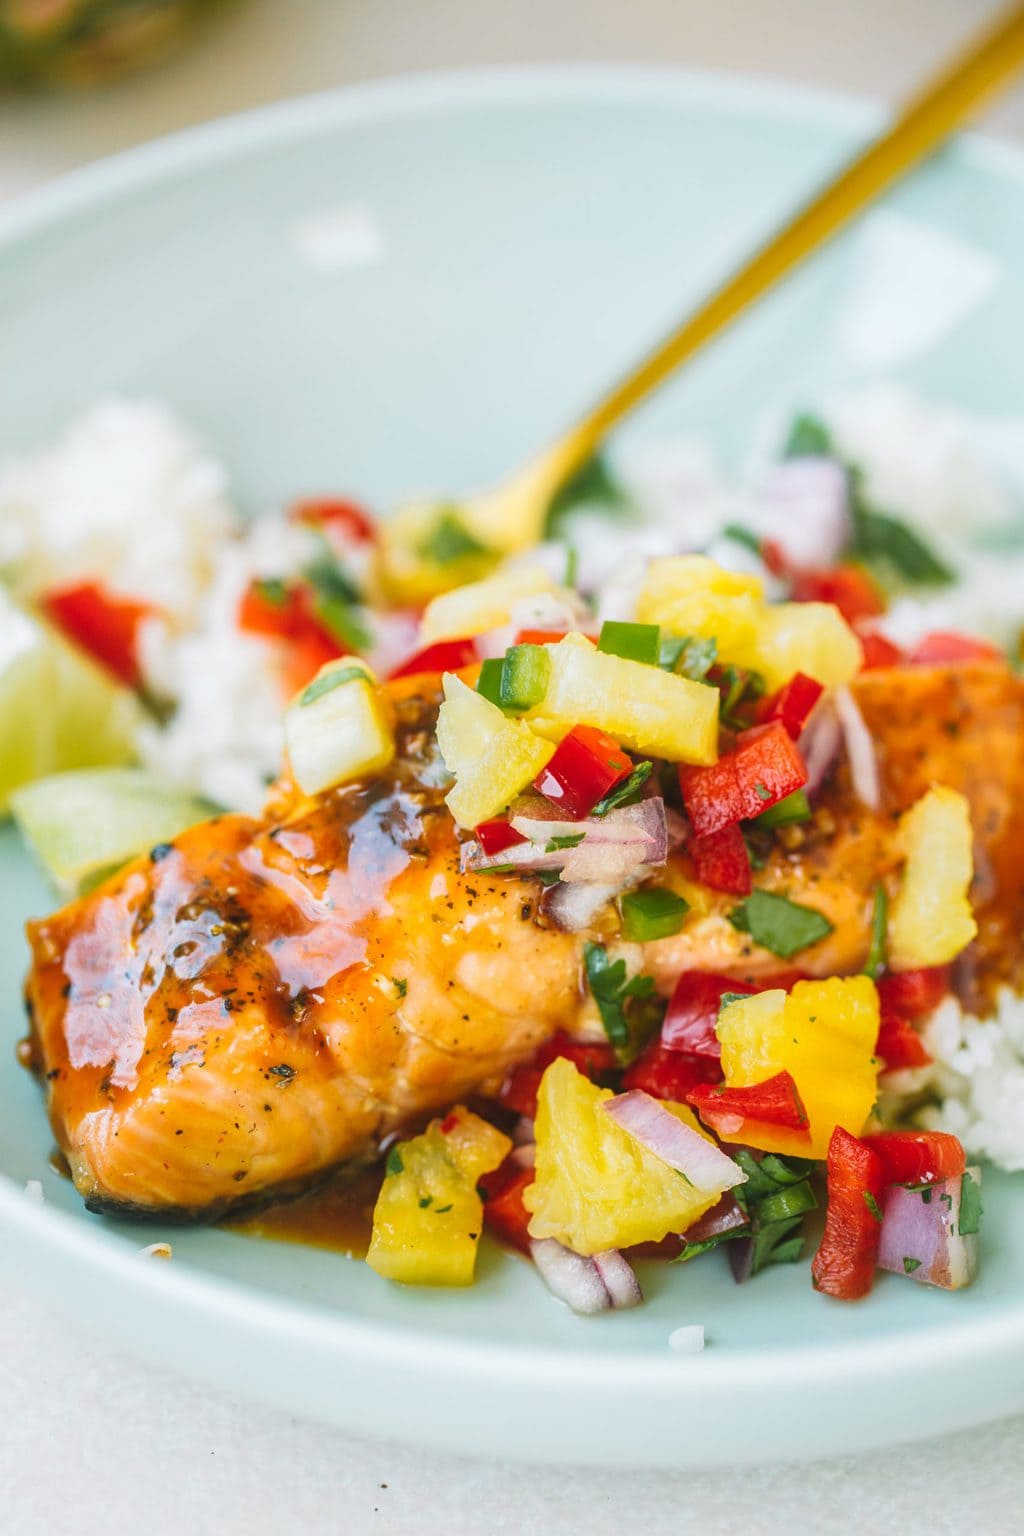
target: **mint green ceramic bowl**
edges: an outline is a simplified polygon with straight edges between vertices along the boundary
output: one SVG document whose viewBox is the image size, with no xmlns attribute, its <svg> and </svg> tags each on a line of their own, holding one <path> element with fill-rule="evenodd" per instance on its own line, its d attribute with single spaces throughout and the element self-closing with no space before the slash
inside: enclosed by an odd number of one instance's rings
<svg viewBox="0 0 1024 1536">
<path fill-rule="evenodd" d="M 309 488 L 348 487 L 383 506 L 411 487 L 460 488 L 498 475 L 535 447 L 879 123 L 875 110 L 759 83 L 645 71 L 561 70 L 398 81 L 286 105 L 156 144 L 70 178 L 6 212 L 0 222 L 0 450 L 39 441 L 102 390 L 163 396 L 227 456 L 243 496 L 254 508 Z M 844 1308 L 813 1295 L 806 1263 L 737 1289 L 716 1257 L 685 1268 L 649 1266 L 646 1307 L 632 1313 L 579 1320 L 549 1296 L 526 1265 L 493 1249 L 482 1254 L 479 1285 L 465 1294 L 392 1288 L 358 1262 L 216 1231 L 126 1227 L 92 1217 L 47 1166 L 50 1141 L 36 1087 L 12 1060 L 21 1024 L 22 920 L 50 899 L 8 830 L 0 833 L 0 1252 L 22 1282 L 121 1343 L 218 1385 L 353 1429 L 502 1457 L 667 1466 L 849 1451 L 955 1429 L 1024 1408 L 1024 1179 L 988 1178 L 983 1275 L 972 1291 L 951 1297 L 884 1276 L 867 1302 Z M 763 419 L 884 369 L 935 396 L 1003 419 L 1024 407 L 1024 179 L 1019 156 L 967 140 L 942 156 L 698 364 L 632 430 L 704 430 L 735 455 Z M 903 336 L 876 319 L 873 354 L 863 303 L 887 284 L 918 317 Z M 990 275 L 963 304 L 950 304 L 949 252 Z M 668 1334 L 697 1321 L 708 1330 L 703 1356 L 673 1355 Z M 138 1258 L 139 1245 L 171 1236 L 171 1264 Z M 42 1179 L 46 1205 L 25 1199 L 25 1180 Z M 925 283 L 932 253 L 949 278 Z"/>
</svg>

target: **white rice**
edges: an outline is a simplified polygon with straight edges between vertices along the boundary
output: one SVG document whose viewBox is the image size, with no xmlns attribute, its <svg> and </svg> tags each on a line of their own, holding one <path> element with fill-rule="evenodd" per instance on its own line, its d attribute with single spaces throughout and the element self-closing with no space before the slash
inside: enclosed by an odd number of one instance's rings
<svg viewBox="0 0 1024 1536">
<path fill-rule="evenodd" d="M 935 1064 L 921 1074 L 919 1087 L 937 1096 L 938 1103 L 919 1112 L 916 1118 L 925 1127 L 948 1130 L 961 1138 L 969 1157 L 985 1158 L 1009 1170 L 1024 1170 L 1024 1000 L 1005 988 L 998 996 L 995 1014 L 984 1020 L 964 1012 L 955 998 L 947 998 L 926 1022 L 922 1036 Z"/>
</svg>

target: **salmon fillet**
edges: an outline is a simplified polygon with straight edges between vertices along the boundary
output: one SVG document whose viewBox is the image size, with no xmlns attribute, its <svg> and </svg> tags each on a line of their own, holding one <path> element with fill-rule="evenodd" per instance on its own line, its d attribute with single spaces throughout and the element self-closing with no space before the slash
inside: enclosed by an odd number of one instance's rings
<svg viewBox="0 0 1024 1536">
<path fill-rule="evenodd" d="M 586 1019 L 581 978 L 582 935 L 561 933 L 547 921 L 539 881 L 461 872 L 457 834 L 444 803 L 432 730 L 439 696 L 421 679 L 425 692 L 398 695 L 399 753 L 393 769 L 371 784 L 336 790 L 296 808 L 279 797 L 280 817 L 268 824 L 230 815 L 202 824 L 130 866 L 89 896 L 28 927 L 33 961 L 27 984 L 33 1063 L 45 1083 L 51 1124 L 81 1194 L 92 1209 L 212 1218 L 238 1204 L 305 1185 L 341 1164 L 371 1155 L 384 1136 L 499 1080 L 556 1030 Z M 979 937 L 969 953 L 965 986 L 1012 978 L 1024 919 L 1021 804 L 1024 781 L 1024 687 L 1005 667 L 986 665 L 865 673 L 855 691 L 877 745 L 882 777 L 882 808 L 870 813 L 857 803 L 844 762 L 822 796 L 814 823 L 772 854 L 757 883 L 823 911 L 835 932 L 794 961 L 810 975 L 848 974 L 864 964 L 874 889 L 879 877 L 893 880 L 892 835 L 896 817 L 934 782 L 964 790 L 971 802 L 977 843 Z M 700 968 L 755 978 L 781 966 L 727 921 L 734 900 L 705 892 L 702 907 L 678 935 L 646 946 L 619 946 L 668 993 L 682 970 Z M 693 878 L 685 854 L 678 853 L 669 878 Z"/>
</svg>

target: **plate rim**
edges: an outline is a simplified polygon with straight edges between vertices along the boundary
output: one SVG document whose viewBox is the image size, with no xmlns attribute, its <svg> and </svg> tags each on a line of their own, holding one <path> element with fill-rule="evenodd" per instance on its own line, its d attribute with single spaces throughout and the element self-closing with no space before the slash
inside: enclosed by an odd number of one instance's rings
<svg viewBox="0 0 1024 1536">
<path fill-rule="evenodd" d="M 431 1337 L 420 1322 L 383 1323 L 334 1312 L 176 1261 L 168 1265 L 142 1262 L 121 1236 L 82 1224 L 81 1217 L 29 1200 L 16 1182 L 0 1171 L 0 1253 L 16 1260 L 23 1240 L 59 1269 L 70 1263 L 86 1266 L 93 1278 L 111 1283 L 140 1302 L 230 1325 L 241 1337 L 285 1330 L 291 1337 L 308 1336 L 359 1367 L 444 1374 L 453 1387 L 510 1384 L 527 1393 L 546 1378 L 562 1396 L 610 1389 L 669 1404 L 694 1387 L 724 1402 L 736 1391 L 771 1393 L 783 1372 L 788 1388 L 878 1386 L 921 1370 L 921 1352 L 936 1335 L 931 1329 L 783 1348 L 710 1351 L 698 1357 L 593 1347 L 579 1352 L 534 1345 L 514 1348 L 489 1341 Z M 287 99 L 184 129 L 73 170 L 0 206 L 0 252 L 67 220 L 156 185 L 192 166 L 228 163 L 263 143 L 281 146 L 326 130 L 478 107 L 578 102 L 700 104 L 754 119 L 825 121 L 849 132 L 853 143 L 885 119 L 887 109 L 869 98 L 792 83 L 772 76 L 648 65 L 545 64 L 399 75 Z M 1024 1357 L 1024 1295 L 993 1314 L 952 1325 L 943 1334 L 942 1375 Z M 947 158 L 1024 185 L 1024 148 L 975 133 L 960 136 L 944 153 Z M 964 1427 L 1013 1410 L 1004 1401 L 990 1408 L 969 1408 L 964 1393 L 961 1408 L 942 1417 L 946 1427 Z M 67 1281 L 44 1287 L 65 1311 L 74 1305 Z M 891 1442 L 891 1424 L 875 1435 L 858 1434 L 858 1446 Z M 524 1453 L 509 1445 L 504 1453 L 546 1459 L 543 1446 Z M 1024 1378 L 1011 1404 L 1024 1409 Z M 607 1460 L 606 1447 L 597 1447 L 593 1460 Z M 450 1444 L 450 1437 L 439 1433 L 431 1443 Z"/>
</svg>

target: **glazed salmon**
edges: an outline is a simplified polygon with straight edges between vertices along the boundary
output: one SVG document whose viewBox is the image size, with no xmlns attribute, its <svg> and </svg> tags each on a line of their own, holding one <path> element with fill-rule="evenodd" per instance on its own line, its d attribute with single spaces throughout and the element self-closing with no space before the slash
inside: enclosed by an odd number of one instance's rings
<svg viewBox="0 0 1024 1536">
<path fill-rule="evenodd" d="M 341 1164 L 370 1155 L 387 1133 L 491 1084 L 557 1029 L 586 1020 L 580 976 L 583 935 L 562 934 L 547 921 L 539 881 L 461 872 L 457 833 L 443 803 L 432 729 L 439 697 L 425 684 L 399 698 L 399 754 L 393 769 L 371 784 L 333 791 L 266 823 L 228 815 L 203 824 L 132 864 L 100 889 L 29 928 L 33 961 L 27 987 L 33 1061 L 46 1086 L 51 1124 L 79 1190 L 92 1208 L 210 1218 L 243 1201 L 301 1186 Z M 1022 792 L 1024 788 L 1024 687 L 1001 665 L 868 672 L 855 686 L 859 703 L 875 739 L 882 777 L 882 807 L 871 813 L 858 804 L 842 761 L 810 825 L 773 851 L 757 883 L 815 907 L 832 921 L 834 933 L 792 962 L 814 976 L 855 971 L 865 963 L 872 897 L 879 878 L 893 878 L 892 834 L 896 817 L 933 783 L 946 783 L 969 796 L 976 835 L 978 939 L 968 953 L 965 986 L 1002 976 L 1024 923 Z M 685 968 L 764 976 L 781 964 L 728 923 L 732 899 L 709 893 L 680 934 L 647 946 L 634 957 L 666 993 Z M 671 878 L 692 879 L 685 853 L 677 853 Z"/>
</svg>

